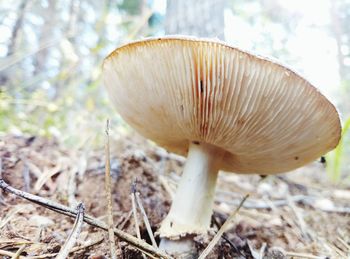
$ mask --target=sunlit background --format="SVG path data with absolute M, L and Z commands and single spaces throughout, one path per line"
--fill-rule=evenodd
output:
M 0 5 L 0 135 L 11 134 L 32 134 L 58 138 L 62 143 L 72 146 L 88 141 L 98 144 L 100 135 L 107 117 L 111 119 L 114 127 L 125 133 L 129 130 L 111 107 L 100 80 L 101 66 L 104 57 L 120 44 L 144 37 L 171 34 L 187 34 L 198 36 L 219 38 L 241 48 L 266 56 L 273 56 L 305 76 L 338 107 L 344 124 L 350 115 L 350 0 L 212 0 L 103 0 L 99 1 L 65 0 L 56 1 L 32 0 L 19 0 L 9 1 L 1 0 Z M 341 177 L 346 177 L 349 170 L 349 137 L 345 137 L 335 165 L 343 170 Z M 335 159 L 332 154 L 329 159 Z

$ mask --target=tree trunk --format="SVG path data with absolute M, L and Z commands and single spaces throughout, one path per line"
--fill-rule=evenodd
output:
M 165 26 L 166 34 L 178 34 L 195 36 L 200 37 L 215 37 L 224 40 L 224 16 L 225 0 L 219 0 L 213 1 L 211 0 L 167 0 L 167 12 Z
M 22 27 L 23 23 L 23 22 L 27 8 L 30 2 L 29 0 L 22 0 L 18 8 L 17 13 L 18 14 L 17 19 L 12 29 L 11 36 L 9 43 L 7 47 L 7 52 L 6 57 L 8 57 L 14 54 L 17 49 L 19 36 L 19 33 Z M 7 83 L 9 79 L 9 75 L 7 73 L 3 73 L 0 77 L 0 93 L 1 91 L 1 87 L 7 84 Z
M 13 55 L 17 47 L 18 43 L 18 34 L 22 26 L 26 10 L 28 5 L 30 1 L 26 0 L 22 0 L 22 1 L 19 6 L 17 11 L 18 15 L 17 19 L 12 30 L 10 42 L 8 46 L 7 57 Z
M 39 41 L 39 45 L 42 45 L 49 41 L 53 39 L 54 31 L 53 31 L 56 24 L 56 20 L 57 16 L 56 14 L 57 10 L 57 6 L 56 8 L 57 1 L 48 1 L 48 6 L 46 11 L 45 9 L 44 22 L 45 22 L 42 28 L 40 35 Z M 50 51 L 49 48 L 46 48 L 37 53 L 35 60 L 35 66 L 34 75 L 38 75 L 38 74 L 46 69 L 46 65 L 48 56 Z

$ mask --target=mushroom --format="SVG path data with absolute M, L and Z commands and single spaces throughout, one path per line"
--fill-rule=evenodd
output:
M 224 43 L 213 40 L 184 37 L 166 37 L 162 38 L 151 38 L 127 44 L 114 50 L 105 60 L 103 66 L 104 83 L 113 103 L 124 120 L 141 134 L 172 152 L 188 157 L 170 211 L 160 226 L 161 248 L 169 252 L 182 252 L 191 249 L 193 235 L 207 232 L 210 226 L 216 183 L 219 170 L 244 174 L 255 174 L 266 175 L 289 171 L 309 163 L 334 148 L 340 139 L 341 129 L 339 117 L 335 107 L 310 83 L 292 70 L 275 61 L 255 55 Z

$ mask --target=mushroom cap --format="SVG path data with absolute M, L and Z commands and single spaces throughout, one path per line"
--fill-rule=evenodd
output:
M 336 147 L 341 135 L 341 128 L 339 116 L 334 106 L 310 83 L 292 70 L 275 61 L 255 55 L 219 41 L 184 37 L 167 37 L 163 38 L 151 38 L 131 43 L 118 48 L 105 59 L 103 66 L 104 83 L 115 106 L 123 119 L 142 135 L 150 139 L 172 152 L 183 155 L 187 154 L 190 141 L 204 142 L 226 151 L 220 167 L 221 170 L 243 173 L 273 174 L 292 170 L 312 161 Z

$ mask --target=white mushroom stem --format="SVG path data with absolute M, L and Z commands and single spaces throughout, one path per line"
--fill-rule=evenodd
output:
M 183 252 L 191 249 L 192 243 L 187 235 L 206 233 L 210 227 L 211 218 L 213 206 L 215 190 L 219 166 L 225 151 L 209 144 L 194 142 L 190 144 L 187 161 L 180 181 L 169 213 L 162 223 L 159 232 L 162 238 L 160 248 L 170 253 L 179 252 Z

